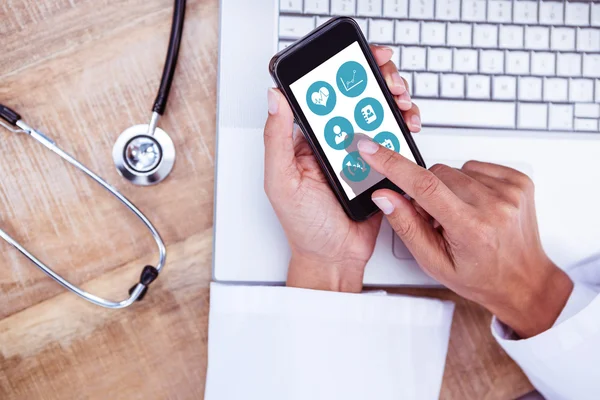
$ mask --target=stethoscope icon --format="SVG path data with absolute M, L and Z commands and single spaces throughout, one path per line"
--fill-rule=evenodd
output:
M 175 147 L 168 134 L 157 126 L 160 116 L 164 113 L 177 62 L 183 28 L 186 0 L 175 0 L 173 20 L 167 56 L 157 97 L 154 103 L 151 119 L 149 125 L 136 125 L 129 128 L 120 135 L 113 148 L 113 160 L 119 173 L 128 180 L 137 185 L 151 185 L 163 181 L 172 170 L 175 159 Z M 125 308 L 144 297 L 150 284 L 157 278 L 166 261 L 166 247 L 157 230 L 149 220 L 135 205 L 108 183 L 58 146 L 52 139 L 25 123 L 17 112 L 0 104 L 0 125 L 12 132 L 26 134 L 85 174 L 109 192 L 143 222 L 150 232 L 158 247 L 159 258 L 156 266 L 147 266 L 143 268 L 139 282 L 129 289 L 129 298 L 121 301 L 109 301 L 89 293 L 69 282 L 37 258 L 3 230 L 0 228 L 0 237 L 19 251 L 45 273 L 61 285 L 89 302 L 104 307 L 114 309 Z

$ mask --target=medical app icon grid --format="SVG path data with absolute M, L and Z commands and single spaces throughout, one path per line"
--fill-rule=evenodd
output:
M 358 42 L 355 42 L 293 83 L 290 87 L 330 163 L 350 200 L 385 178 L 370 168 L 358 153 L 357 144 L 361 137 L 367 136 L 384 146 L 401 154 L 414 162 L 416 162 L 362 52 Z

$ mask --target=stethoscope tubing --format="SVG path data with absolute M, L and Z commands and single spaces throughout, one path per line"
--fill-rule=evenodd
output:
M 56 154 L 89 177 L 109 192 L 142 221 L 149 230 L 158 247 L 159 253 L 159 258 L 156 266 L 146 266 L 143 270 L 139 282 L 128 291 L 130 295 L 127 299 L 120 301 L 107 300 L 89 293 L 68 281 L 37 258 L 6 232 L 0 228 L 0 237 L 20 252 L 46 274 L 68 290 L 82 298 L 96 305 L 111 309 L 119 309 L 124 308 L 143 298 L 149 285 L 157 278 L 166 261 L 166 247 L 157 230 L 145 215 L 129 200 L 99 176 L 62 149 L 52 140 L 40 132 L 27 125 L 15 111 L 0 104 L 0 125 L 15 133 L 25 133 Z M 172 25 L 166 59 L 157 96 L 153 106 L 151 122 L 148 127 L 147 135 L 152 136 L 157 129 L 156 125 L 160 116 L 164 113 L 175 72 L 181 41 L 185 16 L 186 0 L 175 0 Z M 171 150 L 166 152 L 174 157 L 173 144 L 165 133 L 162 144 L 171 146 Z M 170 164 L 165 166 L 168 170 L 163 171 L 163 179 L 172 167 L 173 159 Z
M 186 0 L 175 0 L 172 24 L 169 43 L 165 62 L 159 88 L 153 107 L 152 111 L 162 115 L 165 110 L 177 63 L 182 36 L 185 16 L 186 4 Z
M 32 128 L 19 119 L 15 124 L 21 130 L 15 132 L 24 132 L 44 146 L 81 171 L 109 192 L 141 220 L 149 230 L 158 247 L 159 253 L 159 260 L 155 268 L 158 273 L 163 269 L 166 261 L 166 247 L 158 231 L 145 215 L 129 200 L 104 180 L 70 155 L 63 150 L 52 140 L 40 132 Z M 141 283 L 136 284 L 132 289 L 129 298 L 121 301 L 112 301 L 101 298 L 83 290 L 65 279 L 37 258 L 10 236 L 4 230 L 0 229 L 0 237 L 10 244 L 26 257 L 40 269 L 62 286 L 86 300 L 96 305 L 111 309 L 119 309 L 124 308 L 130 305 L 140 297 L 147 286 Z

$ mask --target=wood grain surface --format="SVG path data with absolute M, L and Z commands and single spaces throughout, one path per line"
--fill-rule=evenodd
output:
M 160 231 L 168 247 L 168 264 L 144 301 L 122 311 L 111 311 L 90 305 L 62 289 L 3 241 L 0 247 L 0 399 L 202 399 L 206 373 L 207 333 L 211 260 L 218 26 L 218 0 L 189 0 L 182 49 L 168 109 L 160 124 L 174 139 L 178 158 L 171 176 L 158 186 L 147 188 L 134 187 L 119 176 L 112 163 L 111 149 L 120 132 L 132 125 L 147 122 L 164 61 L 172 13 L 172 0 L 7 0 L 0 3 L 0 102 L 16 108 L 27 123 L 47 133 L 61 146 L 114 185 L 144 211 Z M 144 265 L 157 263 L 156 247 L 145 227 L 105 191 L 29 138 L 0 129 L 0 226 L 68 279 L 91 292 L 114 299 L 123 299 Z M 489 332 L 490 315 L 479 307 L 444 290 L 403 290 L 407 293 L 453 299 L 457 304 L 442 392 L 442 399 L 512 399 L 532 388 L 514 363 L 497 347 Z

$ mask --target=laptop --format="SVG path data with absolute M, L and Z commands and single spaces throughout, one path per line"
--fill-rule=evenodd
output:
M 599 250 L 600 240 L 600 4 L 588 1 L 462 0 L 221 0 L 220 26 L 213 277 L 215 281 L 269 284 L 284 283 L 290 252 L 284 233 L 263 190 L 263 127 L 267 115 L 266 90 L 273 84 L 268 73 L 268 63 L 272 55 L 334 16 L 345 15 L 356 18 L 369 42 L 391 46 L 394 50 L 394 61 L 409 84 L 414 101 L 421 109 L 423 130 L 414 137 L 428 167 L 439 161 L 459 168 L 466 160 L 475 159 L 511 166 L 531 175 L 536 184 L 536 202 L 542 241 L 550 257 L 564 267 Z M 384 220 L 373 256 L 367 267 L 364 279 L 366 285 L 387 286 L 429 286 L 437 284 L 421 270 L 388 224 Z

